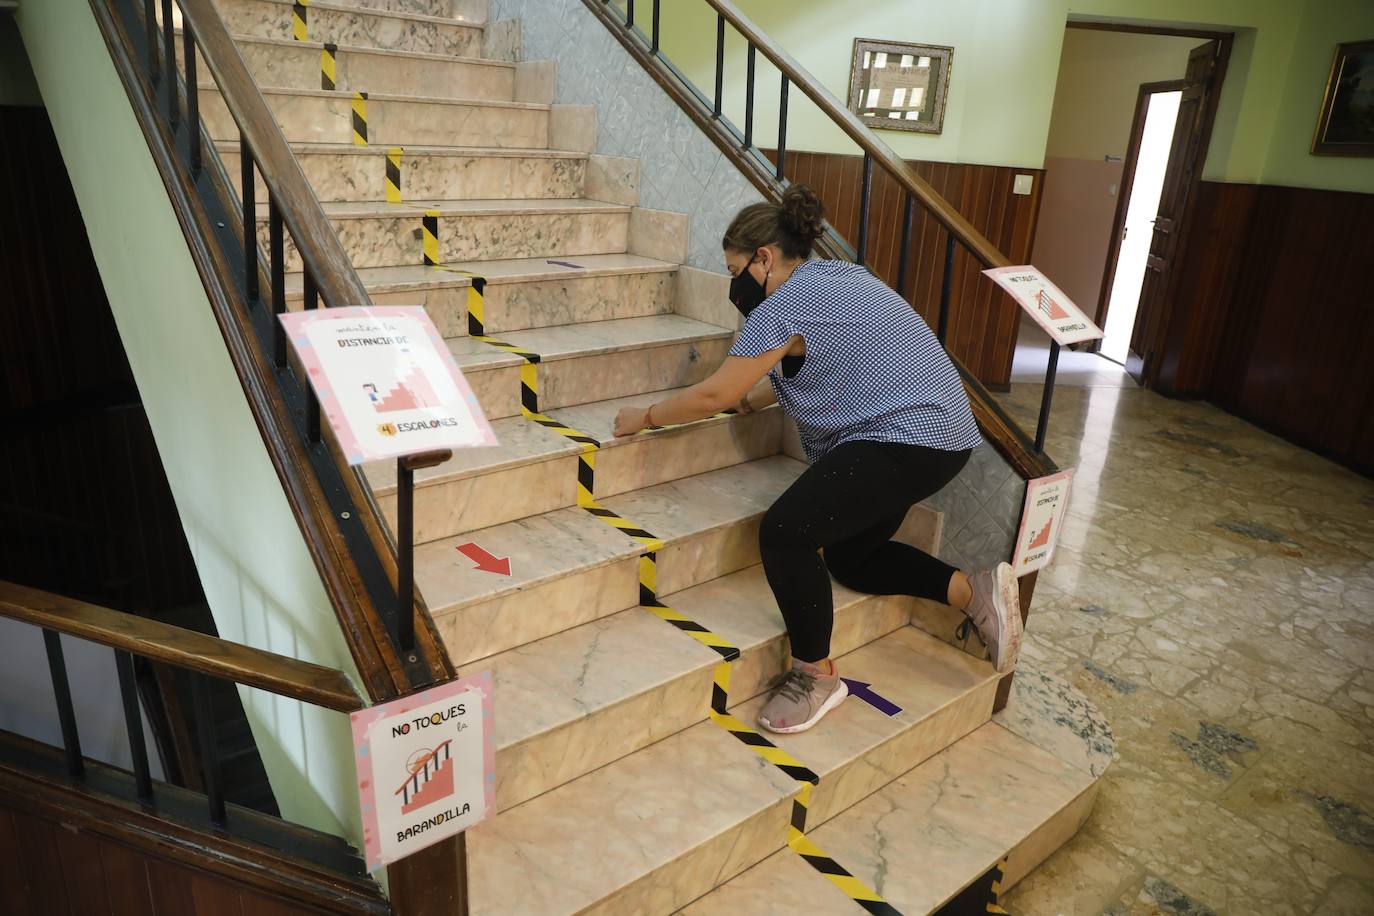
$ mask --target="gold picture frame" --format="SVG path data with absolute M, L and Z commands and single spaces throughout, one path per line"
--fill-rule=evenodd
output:
M 1374 39 L 1362 41 L 1348 42 L 1337 45 L 1320 112 L 1311 150 L 1316 155 L 1374 157 Z
M 854 45 L 848 107 L 866 125 L 875 129 L 891 129 L 933 134 L 942 133 L 954 48 L 945 46 L 855 38 Z

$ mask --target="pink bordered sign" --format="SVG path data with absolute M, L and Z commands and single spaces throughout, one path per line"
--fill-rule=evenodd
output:
M 1103 333 L 1064 293 L 1033 266 L 1024 265 L 983 270 L 984 274 L 1008 291 L 1027 313 L 1061 346 L 1101 338 Z
M 280 319 L 319 399 L 321 409 L 350 465 L 433 450 L 496 445 L 496 438 L 440 334 L 421 306 L 379 306 L 320 309 L 282 314 Z
M 1016 577 L 1044 568 L 1053 558 L 1069 498 L 1074 470 L 1070 469 L 1049 476 L 1029 481 L 1012 564 Z
M 367 867 L 372 871 L 459 833 L 495 813 L 495 758 L 492 710 L 493 678 L 488 671 L 351 714 Z

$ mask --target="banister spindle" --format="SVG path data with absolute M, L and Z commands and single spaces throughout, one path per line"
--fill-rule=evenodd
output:
M 898 267 L 897 290 L 898 294 L 904 297 L 909 273 L 910 251 L 910 243 L 913 226 L 914 206 L 914 199 L 909 191 L 905 193 L 902 223 L 902 229 Z
M 269 253 L 272 290 L 272 302 L 274 315 L 282 315 L 285 311 L 284 244 L 284 231 L 282 214 L 275 199 L 269 189 Z M 277 368 L 284 368 L 287 363 L 287 355 L 285 329 L 279 320 L 273 322 L 273 347 L 274 361 Z
M 226 810 L 222 787 L 221 769 L 212 703 L 209 691 L 209 678 L 203 674 L 191 673 L 192 695 L 203 778 L 211 822 L 222 825 L 226 822 Z
M 145 33 L 148 50 L 149 71 L 152 84 L 156 87 L 161 77 L 161 69 L 159 56 L 157 18 L 156 12 L 157 0 L 144 0 Z
M 187 95 L 187 119 L 190 162 L 193 175 L 199 176 L 202 166 L 200 121 L 198 110 L 198 95 L 196 69 L 196 51 L 193 33 L 189 22 L 183 22 L 183 32 Z
M 138 799 L 144 803 L 152 803 L 153 791 L 142 724 L 141 707 L 138 696 L 133 657 L 130 653 L 116 649 L 114 652 L 125 721 L 128 737 Z
M 44 629 L 43 636 L 58 714 L 68 772 L 71 777 L 80 779 L 83 774 L 83 758 L 60 636 L 56 631 Z
M 714 99 L 713 114 L 716 119 L 720 118 L 722 113 L 723 93 L 723 81 L 725 38 L 725 19 L 723 14 L 718 14 L 716 36 L 715 94 Z
M 173 132 L 177 129 L 179 122 L 176 57 L 173 21 L 173 0 L 162 0 L 163 18 L 164 62 L 167 76 L 166 85 L 169 123 Z
M 784 166 L 786 143 L 786 138 L 789 82 L 787 75 L 783 73 L 781 83 L 776 171 L 776 176 L 779 181 L 784 180 Z
M 754 89 L 756 66 L 756 56 L 757 48 L 752 42 L 748 42 L 747 60 L 745 119 L 744 140 L 743 146 L 746 150 L 753 146 Z
M 660 0 L 653 0 L 651 15 L 652 16 L 651 27 L 651 53 L 658 54 L 660 47 Z
M 1060 343 L 1052 340 L 1047 365 L 1041 405 L 1035 437 L 1035 447 L 1037 451 L 1043 454 L 1050 414 L 1060 352 Z
M 256 185 L 254 160 L 246 136 L 240 133 L 240 156 L 242 219 L 246 300 L 250 306 L 259 299 L 259 273 L 256 221 Z
M 626 0 L 626 15 L 625 28 L 632 31 L 634 26 L 635 6 L 634 0 Z
M 305 382 L 307 397 L 307 433 L 309 442 L 313 444 L 319 442 L 321 438 L 321 421 L 319 403 L 314 388 L 307 378 Z M 303 309 L 308 310 L 315 310 L 318 306 L 319 297 L 317 285 L 311 270 L 307 267 L 303 272 Z
M 866 251 L 869 232 L 868 228 L 871 202 L 871 193 L 873 162 L 871 155 L 865 151 L 863 164 L 857 245 L 856 246 L 856 263 L 863 266 L 866 262 Z
M 942 344 L 948 346 L 947 340 L 950 302 L 951 298 L 956 240 L 952 233 L 947 231 L 946 249 L 938 316 L 937 335 Z

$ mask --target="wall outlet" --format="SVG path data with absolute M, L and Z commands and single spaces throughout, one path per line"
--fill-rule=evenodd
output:
M 1029 174 L 1016 174 L 1014 180 L 1013 189 L 1013 193 L 1019 195 L 1028 195 L 1032 193 L 1033 180 L 1033 176 Z

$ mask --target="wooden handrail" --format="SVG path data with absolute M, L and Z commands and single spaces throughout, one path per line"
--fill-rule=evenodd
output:
M 753 23 L 729 0 L 705 0 L 747 40 L 757 47 L 791 82 L 799 88 L 878 165 L 882 167 L 907 191 L 986 268 L 1009 266 L 1011 261 L 908 164 L 898 156 L 870 129 L 789 54 Z
M 185 25 L 189 26 L 223 99 L 255 159 L 262 179 L 279 209 L 304 265 L 308 266 L 326 306 L 337 307 L 370 304 L 370 298 L 266 102 L 212 0 L 178 0 Z
M 341 671 L 269 652 L 179 627 L 10 582 L 0 581 L 0 615 L 182 668 L 342 712 L 352 712 L 366 705 L 346 676 Z

